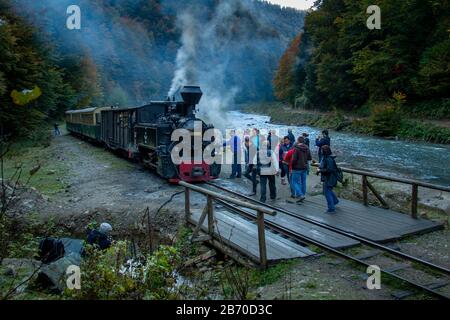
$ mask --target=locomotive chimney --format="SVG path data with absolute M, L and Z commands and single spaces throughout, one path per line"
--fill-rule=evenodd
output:
M 203 94 L 199 86 L 184 86 L 180 93 L 182 97 L 184 102 L 189 105 L 197 105 L 199 102 Z
M 201 98 L 203 94 L 199 86 L 184 86 L 180 93 L 182 97 L 187 109 L 186 112 L 188 116 L 192 116 L 194 115 L 195 107 L 200 101 Z

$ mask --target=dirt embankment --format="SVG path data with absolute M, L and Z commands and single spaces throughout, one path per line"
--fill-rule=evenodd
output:
M 88 223 L 108 221 L 113 225 L 116 234 L 126 234 L 139 227 L 148 208 L 151 215 L 154 215 L 161 205 L 180 189 L 170 185 L 148 170 L 142 167 L 105 150 L 101 147 L 96 146 L 68 135 L 55 138 L 50 147 L 46 148 L 38 160 L 41 167 L 38 174 L 32 178 L 30 182 L 31 188 L 26 187 L 18 191 L 13 210 L 16 215 L 33 213 L 43 220 L 52 221 L 63 228 L 68 234 L 83 235 Z M 173 201 L 165 207 L 164 213 L 152 218 L 153 227 L 169 234 L 176 231 L 182 217 L 180 201 L 181 197 L 175 197 Z M 10 168 L 16 166 L 20 162 L 24 162 L 23 158 L 12 157 L 9 161 Z

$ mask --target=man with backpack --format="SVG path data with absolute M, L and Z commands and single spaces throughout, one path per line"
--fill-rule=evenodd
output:
M 327 144 L 321 148 L 322 160 L 319 168 L 317 174 L 321 174 L 321 180 L 323 184 L 323 192 L 327 202 L 328 208 L 327 213 L 335 213 L 336 211 L 335 206 L 339 204 L 339 200 L 333 190 L 337 185 L 338 181 L 342 182 L 343 180 L 342 170 L 338 167 L 336 163 L 335 158 L 332 154 L 331 148 Z
M 298 203 L 303 202 L 306 198 L 305 199 L 307 188 L 307 175 L 308 171 L 309 163 L 312 159 L 311 153 L 309 149 L 305 143 L 304 137 L 298 137 L 297 143 L 294 148 L 291 161 L 292 173 L 292 180 L 294 195 L 295 198 L 298 198 Z

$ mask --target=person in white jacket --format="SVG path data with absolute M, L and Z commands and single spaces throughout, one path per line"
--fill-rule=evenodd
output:
M 258 173 L 260 175 L 261 195 L 261 202 L 266 202 L 267 190 L 267 183 L 269 184 L 270 194 L 271 201 L 275 201 L 277 197 L 276 182 L 276 177 L 279 173 L 279 161 L 276 153 L 268 148 L 268 142 L 264 140 L 261 144 L 261 147 L 253 163 L 257 163 Z

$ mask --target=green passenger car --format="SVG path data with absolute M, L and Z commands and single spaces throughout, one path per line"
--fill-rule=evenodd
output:
M 101 111 L 107 108 L 88 108 L 80 110 L 71 110 L 66 112 L 66 119 L 67 129 L 70 133 L 91 139 L 98 141 L 102 140 L 101 139 Z

